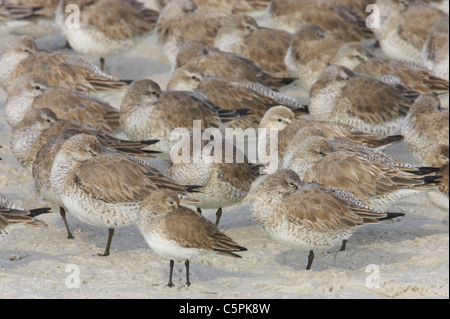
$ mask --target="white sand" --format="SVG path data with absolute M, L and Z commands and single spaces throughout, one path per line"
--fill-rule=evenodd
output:
M 405 218 L 360 228 L 349 241 L 345 252 L 338 252 L 339 247 L 325 251 L 316 251 L 312 270 L 306 272 L 307 251 L 287 247 L 272 240 L 251 217 L 248 203 L 224 211 L 220 226 L 223 231 L 249 250 L 238 260 L 214 254 L 191 262 L 191 287 L 184 287 L 184 263 L 176 263 L 174 274 L 175 288 L 167 288 L 169 261 L 153 253 L 135 226 L 116 230 L 109 257 L 98 257 L 97 253 L 104 251 L 108 231 L 87 225 L 68 215 L 68 221 L 76 239 L 68 240 L 57 207 L 53 207 L 55 213 L 40 217 L 50 226 L 44 229 L 29 228 L 17 229 L 0 240 L 0 298 L 246 298 L 267 298 L 272 299 L 295 298 L 449 298 L 449 211 L 436 206 L 424 195 L 398 201 L 390 210 L 406 212 Z M 107 71 L 123 79 L 152 78 L 164 88 L 168 80 L 170 65 L 153 37 L 127 55 L 106 60 Z M 0 155 L 3 159 L 0 165 L 0 191 L 12 200 L 28 208 L 49 206 L 35 194 L 32 176 L 16 162 L 10 151 L 9 142 L 11 132 L 2 115 L 0 119 Z M 415 163 L 402 143 L 391 147 L 387 151 L 392 157 Z M 294 86 L 282 90 L 304 101 L 306 97 Z M 116 107 L 120 104 L 122 94 L 113 94 L 105 97 Z M 379 270 L 379 287 L 373 287 L 370 280 L 376 273 L 373 269 Z M 49 48 L 56 43 L 54 38 L 39 42 L 42 48 Z M 0 115 L 3 111 L 6 94 L 0 88 Z M 0 51 L 11 37 L 0 33 Z M 79 287 L 73 287 L 73 277 L 79 273 Z M 206 211 L 205 215 L 214 221 L 214 211 Z

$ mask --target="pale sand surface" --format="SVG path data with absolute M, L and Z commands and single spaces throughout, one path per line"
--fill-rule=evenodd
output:
M 109 258 L 98 257 L 97 253 L 102 252 L 106 244 L 107 230 L 87 225 L 68 214 L 68 221 L 76 238 L 67 240 L 65 229 L 57 208 L 53 206 L 55 213 L 40 217 L 50 226 L 46 229 L 26 228 L 13 231 L 0 241 L 0 298 L 256 298 L 280 299 L 285 298 L 449 298 L 449 209 L 440 207 L 431 202 L 425 193 L 396 203 L 390 210 L 406 212 L 405 218 L 360 228 L 349 241 L 345 252 L 338 252 L 339 247 L 325 251 L 317 251 L 312 270 L 306 272 L 307 251 L 288 247 L 273 241 L 251 217 L 248 203 L 225 209 L 219 227 L 240 244 L 248 248 L 241 259 L 212 255 L 191 262 L 191 287 L 184 287 L 184 263 L 176 263 L 174 274 L 175 288 L 167 288 L 169 261 L 153 253 L 136 227 L 116 229 Z M 147 41 L 125 55 L 106 59 L 106 71 L 122 79 L 152 78 L 165 89 L 171 67 L 163 52 L 156 43 L 155 37 L 151 36 Z M 9 145 L 11 130 L 1 115 L 0 120 L 0 155 L 3 159 L 0 165 L 0 191 L 10 199 L 23 206 L 30 208 L 50 205 L 36 195 L 32 176 L 12 157 Z M 385 150 L 394 158 L 415 163 L 404 144 L 400 143 Z M 307 102 L 307 95 L 292 84 L 281 92 L 293 95 L 302 102 Z M 64 42 L 60 37 L 39 40 L 40 47 L 50 49 Z M 73 265 L 79 270 L 80 286 L 72 289 L 65 284 L 71 280 Z M 371 264 L 379 268 L 379 289 L 366 284 L 374 273 Z M 123 93 L 101 95 L 117 107 L 121 104 Z M 0 51 L 12 36 L 0 33 Z M 0 115 L 3 111 L 6 94 L 0 88 Z M 214 210 L 205 210 L 205 217 L 215 220 Z M 164 168 L 164 162 L 156 161 L 157 167 Z

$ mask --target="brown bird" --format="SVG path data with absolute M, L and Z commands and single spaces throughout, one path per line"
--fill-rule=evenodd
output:
M 180 201 L 179 196 L 175 192 L 167 190 L 158 190 L 146 197 L 141 205 L 137 221 L 138 227 L 151 249 L 159 255 L 170 259 L 170 272 L 168 286 L 173 287 L 174 285 L 172 280 L 174 260 L 185 260 L 186 272 L 186 286 L 190 286 L 189 271 L 189 260 L 207 254 L 213 253 L 238 258 L 242 258 L 235 252 L 246 251 L 245 247 L 239 245 L 232 239 L 222 232 L 211 222 L 200 214 L 186 207 L 180 206 Z
M 0 59 L 0 84 L 7 92 L 17 79 L 23 75 L 30 73 L 34 73 L 39 75 L 46 80 L 48 84 L 61 86 L 75 90 L 87 92 L 93 92 L 123 89 L 128 85 L 124 82 L 120 81 L 116 78 L 103 72 L 97 67 L 84 59 L 60 52 L 52 52 L 38 51 L 36 43 L 34 39 L 28 36 L 23 36 L 14 39 L 7 44 Z
M 189 41 L 184 44 L 177 55 L 175 69 L 182 66 L 187 65 L 193 66 L 198 68 L 206 75 L 233 79 L 237 79 L 259 83 L 267 87 L 277 90 L 292 83 L 295 79 L 291 77 L 282 77 L 267 71 L 262 68 L 254 61 L 246 57 L 230 52 L 223 51 L 209 45 L 203 41 Z

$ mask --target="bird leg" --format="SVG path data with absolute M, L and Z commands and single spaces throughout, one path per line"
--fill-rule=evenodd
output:
M 104 70 L 105 62 L 105 58 L 103 57 L 101 57 L 100 60 L 100 68 L 103 73 Z
M 346 249 L 347 240 L 343 240 L 342 245 L 339 251 L 345 251 Z
M 306 269 L 306 270 L 310 270 L 314 257 L 314 255 L 313 250 L 310 250 L 308 257 L 308 263 Z
M 174 285 L 172 281 L 173 271 L 174 265 L 174 261 L 172 260 L 170 260 L 169 267 L 170 265 L 169 281 L 167 285 L 169 287 L 173 287 Z
M 114 228 L 110 228 L 112 229 L 109 229 L 109 232 L 107 244 L 105 251 L 103 254 L 99 254 L 99 256 L 105 256 L 105 257 L 110 255 L 110 248 L 112 240 L 112 238 L 114 234 Z
M 216 220 L 215 225 L 218 226 L 222 215 L 222 208 L 219 208 L 216 213 Z
M 74 237 L 70 231 L 66 218 L 66 213 L 64 208 L 62 207 L 60 207 L 60 214 L 62 218 L 65 225 L 65 226 L 67 233 L 67 239 L 73 239 Z
M 189 277 L 189 260 L 185 260 L 186 276 L 186 286 L 190 286 L 191 282 L 190 284 Z

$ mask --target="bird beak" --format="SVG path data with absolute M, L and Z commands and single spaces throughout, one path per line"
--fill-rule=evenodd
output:
M 183 205 L 192 205 L 196 206 L 194 205 L 198 203 L 201 201 L 192 198 L 186 197 L 181 197 L 180 199 L 180 203 Z

